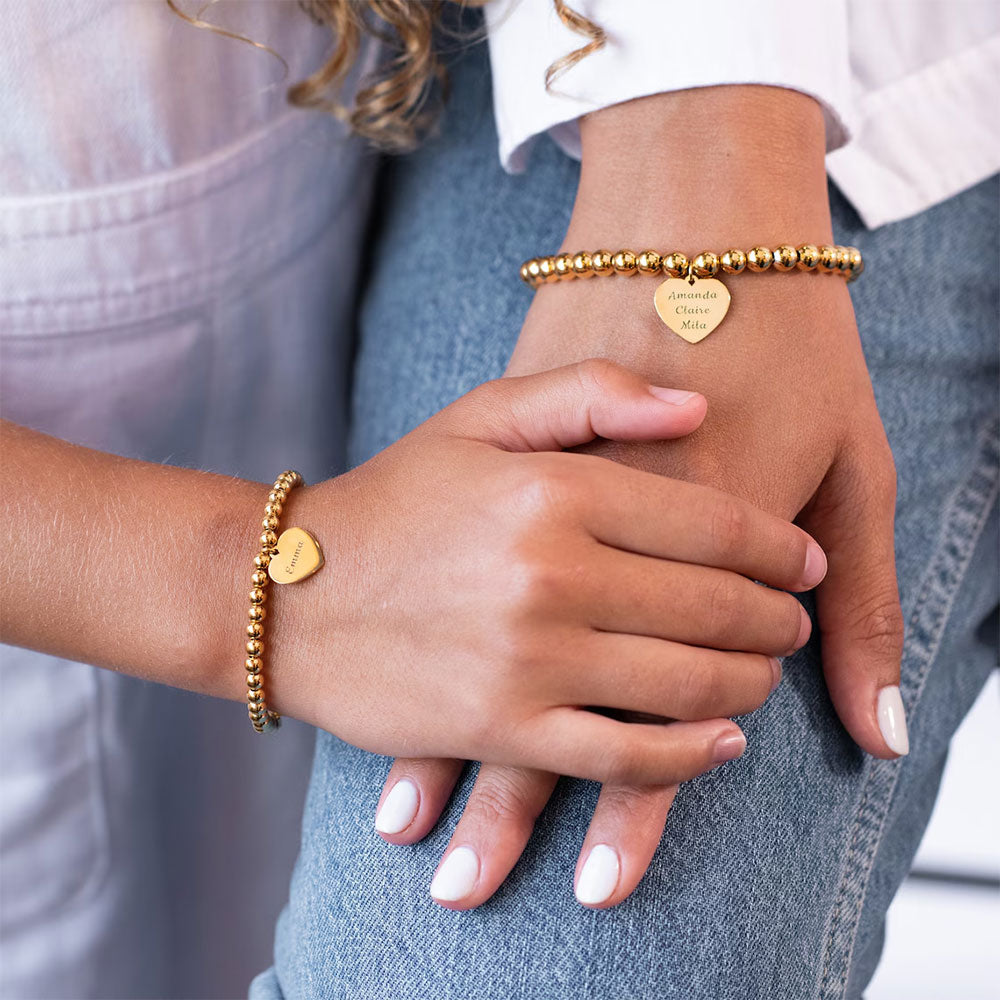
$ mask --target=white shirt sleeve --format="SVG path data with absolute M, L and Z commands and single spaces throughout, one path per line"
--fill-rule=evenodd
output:
M 601 108 L 655 93 L 720 84 L 765 84 L 795 89 L 818 99 L 824 111 L 828 151 L 843 145 L 851 134 L 854 115 L 848 49 L 846 0 L 825 0 L 820 6 L 764 0 L 756 3 L 728 0 L 708 5 L 688 0 L 571 0 L 571 8 L 599 25 L 607 34 L 607 45 L 578 62 L 545 89 L 546 68 L 586 43 L 587 38 L 562 24 L 551 0 L 492 0 L 486 7 L 493 80 L 494 105 L 502 164 L 510 173 L 524 170 L 533 139 L 546 132 L 571 156 L 580 158 L 579 116 Z

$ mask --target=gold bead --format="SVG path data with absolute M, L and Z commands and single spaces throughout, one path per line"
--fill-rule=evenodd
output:
M 269 578 L 267 573 L 262 570 L 255 570 L 251 577 L 251 582 L 254 587 L 264 587 L 268 584 Z
M 640 253 L 637 258 L 637 267 L 639 272 L 643 274 L 655 274 L 659 272 L 661 265 L 661 256 L 656 250 L 645 250 Z
M 247 635 L 252 639 L 261 639 L 264 633 L 263 627 L 259 621 L 251 621 L 246 628 Z
M 596 275 L 605 276 L 612 274 L 614 271 L 613 256 L 610 251 L 604 250 L 597 250 L 592 256 L 592 270 Z
M 856 278 L 864 271 L 864 264 L 861 251 L 854 247 L 847 247 L 850 260 L 850 281 Z
M 528 262 L 526 262 L 521 265 L 520 272 L 520 276 L 522 281 L 529 284 L 531 283 L 531 278 L 528 269 Z
M 695 257 L 692 263 L 692 273 L 698 277 L 702 278 L 714 276 L 718 272 L 719 266 L 718 256 L 711 252 L 702 252 Z
M 263 662 L 261 658 L 257 656 L 250 656 L 245 661 L 245 667 L 248 673 L 254 674 L 260 672 L 263 666 Z
M 279 527 L 279 519 L 273 515 L 269 514 L 262 519 L 261 526 L 266 530 L 273 531 Z
M 563 253 L 555 256 L 555 268 L 556 272 L 561 279 L 573 278 L 575 275 L 573 269 L 573 256 L 567 253 Z
M 785 244 L 775 247 L 773 254 L 773 265 L 775 269 L 782 272 L 786 272 L 792 269 L 796 266 L 798 259 L 798 253 L 795 247 Z
M 840 257 L 838 247 L 827 245 L 820 247 L 819 265 L 820 269 L 828 273 L 838 270 Z
M 663 257 L 661 261 L 661 267 L 663 272 L 671 277 L 678 278 L 687 274 L 688 268 L 688 260 L 685 254 L 678 252 L 672 252 Z
M 274 549 L 277 544 L 278 539 L 276 533 L 272 530 L 265 530 L 260 537 L 260 543 L 263 549 Z
M 266 516 L 280 517 L 283 511 L 283 504 L 276 502 L 270 502 L 265 505 L 264 512 Z
M 837 246 L 839 257 L 838 266 L 841 271 L 850 273 L 851 267 L 851 248 L 844 246 Z
M 266 612 L 263 606 L 259 605 L 251 605 L 248 611 L 248 616 L 251 621 L 256 622 L 262 622 L 266 616 Z
M 263 692 L 259 689 L 255 690 L 248 690 L 247 694 L 248 702 L 260 702 L 263 698 Z
M 283 471 L 278 478 L 287 480 L 294 486 L 301 484 L 303 480 L 301 475 L 298 471 L 291 469 Z
M 260 570 L 266 570 L 269 565 L 271 558 L 270 553 L 263 552 L 256 555 L 253 561 L 255 567 Z
M 247 683 L 248 689 L 253 690 L 259 689 L 262 683 L 262 679 L 260 673 L 247 673 Z
M 256 587 L 250 591 L 249 598 L 251 604 L 259 605 L 264 603 L 266 599 L 266 590 Z
M 734 274 L 740 273 L 745 269 L 747 261 L 746 255 L 741 249 L 733 248 L 724 252 L 721 256 L 720 261 L 722 268 L 725 273 Z
M 590 254 L 586 252 L 579 252 L 573 256 L 572 261 L 574 274 L 578 277 L 588 278 L 594 275 L 592 258 Z
M 529 277 L 529 282 L 535 287 L 543 281 L 540 268 L 540 262 L 536 257 L 527 262 L 526 266 Z
M 752 272 L 762 272 L 766 270 L 771 266 L 773 259 L 773 253 L 768 247 L 756 246 L 747 253 L 747 265 Z
M 539 271 L 542 282 L 551 283 L 559 279 L 555 269 L 555 257 L 546 257 L 539 260 Z
M 245 645 L 245 649 L 249 656 L 254 657 L 259 657 L 263 650 L 263 642 L 258 638 L 250 638 Z
M 629 276 L 637 273 L 637 261 L 635 253 L 629 250 L 621 250 L 613 255 L 612 261 L 615 272 Z
M 816 245 L 808 244 L 803 244 L 797 248 L 798 258 L 797 268 L 804 270 L 813 270 L 817 267 L 820 257 L 820 250 Z
M 287 498 L 287 491 L 283 489 L 276 489 L 272 488 L 268 495 L 268 503 L 276 503 L 283 504 Z

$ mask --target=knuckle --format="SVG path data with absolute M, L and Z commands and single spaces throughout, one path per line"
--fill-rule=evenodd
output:
M 580 490 L 579 478 L 567 463 L 559 460 L 561 456 L 546 454 L 527 455 L 520 465 L 520 471 L 508 486 L 508 495 L 511 499 L 520 526 L 527 526 L 526 530 L 533 535 L 540 525 L 550 529 L 553 518 L 562 516 L 575 502 Z
M 640 769 L 642 755 L 634 742 L 623 734 L 604 747 L 600 760 L 597 778 L 603 782 L 612 782 L 629 783 L 635 779 Z
M 470 798 L 466 813 L 471 810 L 475 819 L 488 827 L 504 826 L 530 830 L 534 823 L 536 816 L 529 802 L 523 774 L 513 769 L 493 769 L 485 779 L 481 775 Z
M 684 718 L 690 720 L 712 718 L 719 714 L 727 691 L 726 678 L 713 660 L 706 657 L 684 675 L 680 692 Z
M 727 575 L 721 576 L 712 583 L 707 594 L 706 605 L 713 632 L 719 641 L 733 639 L 740 620 L 741 600 L 740 589 L 735 581 Z
M 576 374 L 582 385 L 586 388 L 591 389 L 595 388 L 600 389 L 607 388 L 609 384 L 620 378 L 624 370 L 617 364 L 605 358 L 589 358 L 576 363 Z
M 710 539 L 714 549 L 721 557 L 728 558 L 740 553 L 745 549 L 750 533 L 749 517 L 746 508 L 734 499 L 724 498 L 717 501 L 711 510 L 709 526 Z
M 887 597 L 870 602 L 857 609 L 852 619 L 852 633 L 876 655 L 888 659 L 898 659 L 902 652 L 904 625 L 902 614 L 898 600 L 894 597 Z
M 531 648 L 525 648 L 522 625 L 536 623 L 539 616 L 552 617 L 553 613 L 567 605 L 572 587 L 572 570 L 566 562 L 557 558 L 548 547 L 539 549 L 522 546 L 519 552 L 513 555 L 506 575 L 508 591 L 508 619 L 517 640 L 517 652 L 522 655 L 532 652 Z

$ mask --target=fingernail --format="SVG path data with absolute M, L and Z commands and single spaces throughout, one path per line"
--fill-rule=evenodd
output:
M 877 701 L 877 718 L 880 731 L 886 744 L 892 751 L 901 756 L 909 753 L 909 742 L 905 713 L 899 687 L 894 685 L 884 687 L 879 691 Z
M 649 390 L 652 395 L 661 400 L 674 405 L 683 405 L 699 395 L 698 393 L 657 386 L 649 386 Z
M 771 657 L 769 659 L 772 671 L 772 685 L 770 691 L 771 694 L 780 684 L 782 677 L 782 668 L 780 662 L 777 658 Z
M 610 845 L 598 844 L 592 848 L 580 872 L 575 888 L 575 894 L 578 901 L 586 905 L 600 904 L 610 898 L 618 884 L 620 873 L 620 864 L 617 852 Z
M 376 815 L 375 828 L 379 833 L 394 834 L 401 832 L 411 824 L 417 813 L 419 802 L 418 790 L 412 782 L 403 778 L 395 784 L 387 795 Z
M 746 739 L 741 730 L 736 732 L 728 733 L 717 740 L 714 747 L 714 763 L 719 764 L 733 760 L 741 756 L 746 748 Z
M 806 589 L 811 589 L 819 584 L 825 577 L 827 570 L 827 560 L 821 547 L 814 541 L 810 540 L 807 544 L 805 561 L 802 582 Z
M 430 888 L 430 894 L 436 899 L 443 901 L 455 901 L 464 898 L 470 894 L 476 883 L 479 872 L 479 859 L 471 847 L 461 846 L 451 851 L 443 861 L 433 879 Z

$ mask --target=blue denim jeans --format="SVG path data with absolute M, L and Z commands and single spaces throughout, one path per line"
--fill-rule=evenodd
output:
M 825 690 L 815 641 L 799 652 L 766 706 L 743 721 L 749 748 L 742 758 L 682 786 L 651 868 L 634 895 L 615 909 L 595 911 L 578 906 L 571 891 L 574 863 L 599 789 L 592 783 L 563 779 L 512 876 L 492 900 L 471 912 L 450 912 L 432 903 L 427 888 L 474 777 L 468 773 L 443 820 L 424 842 L 406 849 L 387 845 L 373 832 L 374 809 L 390 763 L 320 732 L 291 897 L 277 927 L 275 967 L 256 979 L 250 997 L 436 1000 L 512 998 L 622 1000 L 793 1000 L 860 996 L 879 959 L 885 911 L 908 869 L 929 815 L 951 737 L 995 663 L 998 595 L 997 273 L 998 186 L 995 178 L 915 218 L 868 233 L 836 190 L 831 192 L 837 240 L 862 248 L 869 268 L 851 288 L 876 393 L 898 468 L 897 554 L 906 630 L 901 689 L 909 719 L 912 752 L 900 761 L 877 761 L 858 750 L 837 720 Z M 453 68 L 453 98 L 440 136 L 391 168 L 364 306 L 354 402 L 353 460 L 362 462 L 475 384 L 502 374 L 532 294 L 517 279 L 517 264 L 543 246 L 558 247 L 569 216 L 579 167 L 543 141 L 524 177 L 505 176 L 497 162 L 486 61 L 473 49 Z

